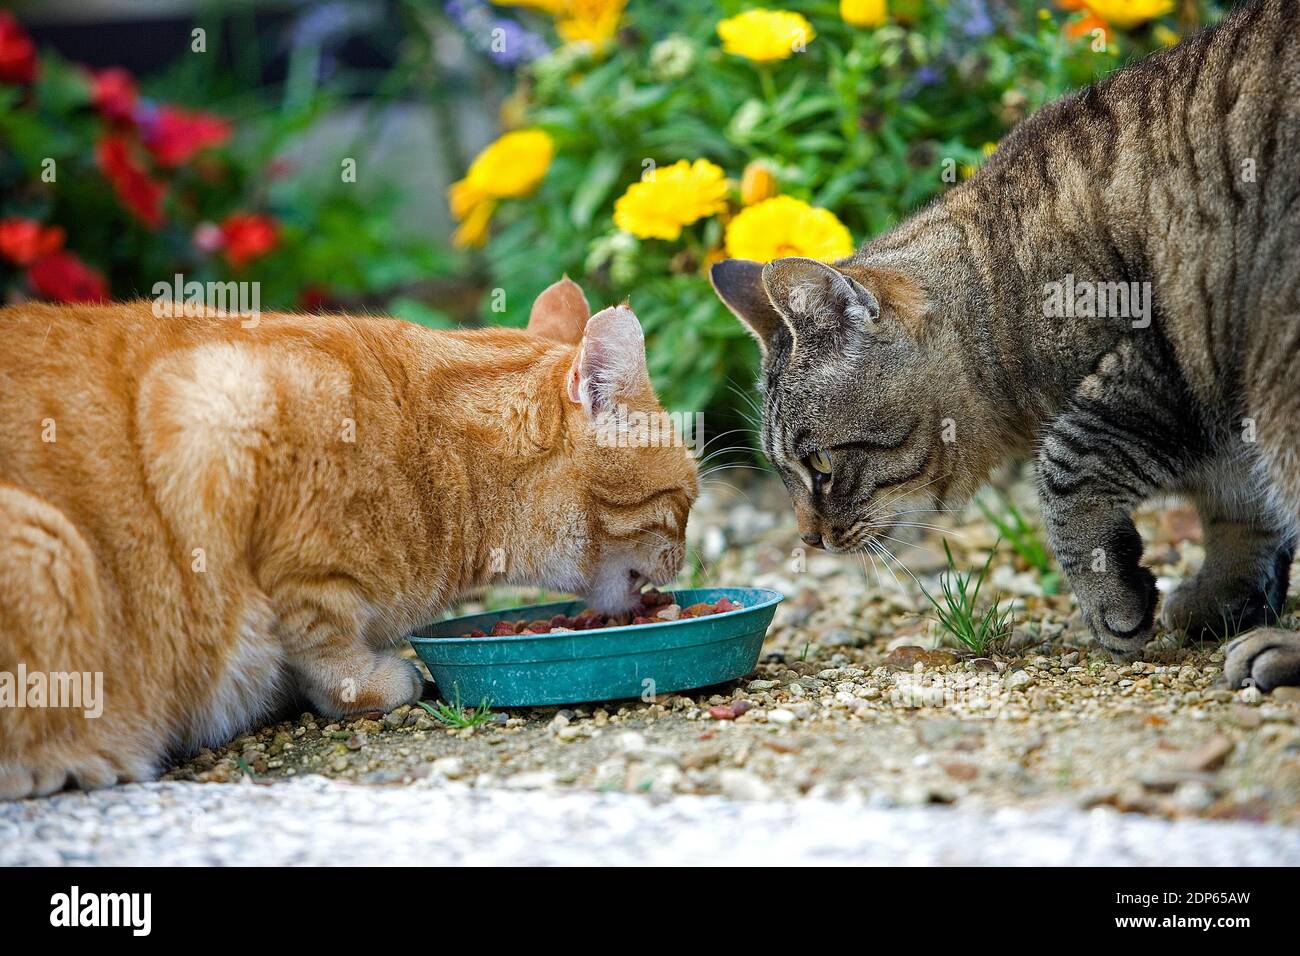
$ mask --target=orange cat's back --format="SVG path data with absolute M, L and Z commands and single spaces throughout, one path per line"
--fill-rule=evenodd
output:
M 286 670 L 264 638 L 274 630 L 274 613 L 250 555 L 259 527 L 273 549 L 277 523 L 258 509 L 295 510 L 287 497 L 305 489 L 280 473 L 331 442 L 353 410 L 350 354 L 359 350 L 354 321 L 287 315 L 265 315 L 256 327 L 243 327 L 237 317 L 158 318 L 147 301 L 109 306 L 19 305 L 0 310 L 0 498 L 0 669 L 99 675 L 107 707 L 92 721 L 69 711 L 9 712 L 0 742 L 0 779 L 6 771 L 6 750 L 20 751 L 38 735 L 83 785 L 153 774 L 160 751 L 226 736 L 280 699 Z M 322 458 L 316 474 L 322 483 L 348 481 Z M 110 740 L 122 759 L 99 756 L 87 740 Z M 321 527 L 339 519 L 321 506 Z M 56 754 L 65 741 L 71 750 L 65 759 Z
M 493 580 L 583 592 L 610 608 L 635 599 L 630 590 L 647 580 L 666 584 L 681 566 L 687 512 L 696 490 L 695 466 L 683 446 L 609 447 L 596 424 L 596 413 L 660 410 L 646 371 L 642 329 L 626 306 L 590 316 L 580 290 L 566 279 L 538 299 L 529 329 L 439 332 L 384 318 L 277 314 L 191 318 L 156 315 L 149 302 L 107 306 L 20 305 L 0 312 L 0 676 L 33 673 L 101 691 L 87 707 L 0 707 L 0 797 L 49 793 L 69 781 L 87 787 L 155 776 L 168 754 L 223 742 L 292 701 L 330 716 L 391 708 L 419 699 L 423 678 L 395 647 L 459 594 Z

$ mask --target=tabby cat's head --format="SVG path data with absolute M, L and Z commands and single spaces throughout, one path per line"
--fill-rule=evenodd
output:
M 837 552 L 861 551 L 898 524 L 914 521 L 919 507 L 933 507 L 946 492 L 950 465 L 935 375 L 918 335 L 926 303 L 920 288 L 899 273 L 844 264 L 837 268 L 806 258 L 785 258 L 767 264 L 733 259 L 714 265 L 711 275 L 716 292 L 757 338 L 762 348 L 763 448 L 789 491 L 805 542 Z
M 553 585 L 583 593 L 592 605 L 607 613 L 620 613 L 636 603 L 639 591 L 648 583 L 663 586 L 674 580 L 684 561 L 687 517 L 698 492 L 696 464 L 689 450 L 670 426 L 647 373 L 643 331 L 629 305 L 607 308 L 588 318 L 588 305 L 579 287 L 566 278 L 545 291 L 533 305 L 528 332 L 577 347 L 563 356 L 560 389 L 564 415 L 564 467 L 555 477 L 576 512 L 568 526 L 573 540 L 561 541 L 555 552 Z

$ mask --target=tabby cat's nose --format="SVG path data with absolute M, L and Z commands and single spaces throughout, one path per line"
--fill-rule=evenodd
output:
M 824 549 L 824 546 L 821 533 L 818 531 L 810 531 L 801 535 L 801 539 L 807 544 L 811 546 Z

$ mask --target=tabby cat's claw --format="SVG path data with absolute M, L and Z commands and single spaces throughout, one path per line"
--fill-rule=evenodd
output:
M 1265 692 L 1280 686 L 1300 686 L 1300 633 L 1276 628 L 1261 628 L 1245 634 L 1225 645 L 1224 681 L 1231 688 L 1252 685 Z

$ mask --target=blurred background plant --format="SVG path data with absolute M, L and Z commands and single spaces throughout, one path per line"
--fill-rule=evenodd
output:
M 647 331 L 652 374 L 669 408 L 705 412 L 714 432 L 746 418 L 758 351 L 708 288 L 707 266 L 726 255 L 840 257 L 975 171 L 1013 125 L 1038 107 L 1222 14 L 1209 0 L 1002 0 L 795 0 L 764 11 L 751 3 L 626 0 L 335 0 L 325 3 L 183 3 L 171 31 L 154 31 L 148 62 L 111 71 L 140 40 L 80 39 L 50 15 L 56 0 L 0 20 L 0 284 L 6 298 L 131 297 L 171 277 L 260 279 L 263 308 L 366 308 L 433 325 L 524 323 L 534 295 L 564 271 L 580 282 L 595 305 L 630 298 Z M 194 28 L 205 30 L 207 55 L 194 55 Z

